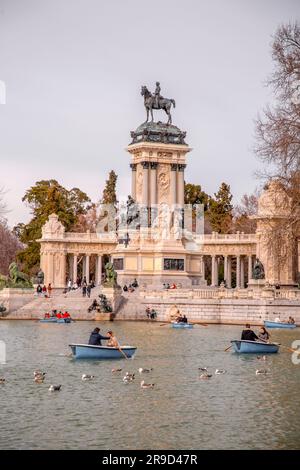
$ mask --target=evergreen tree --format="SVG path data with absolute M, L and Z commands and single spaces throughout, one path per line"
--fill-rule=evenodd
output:
M 101 201 L 102 204 L 111 204 L 115 205 L 117 202 L 116 188 L 117 180 L 118 177 L 114 170 L 111 170 L 109 174 L 107 181 L 106 179 L 106 184 L 104 189 Z
M 231 203 L 233 197 L 230 191 L 230 186 L 223 182 L 220 186 L 218 192 L 214 194 L 214 197 L 210 198 L 208 211 L 208 215 L 211 226 L 213 231 L 220 233 L 229 233 L 231 229 L 232 221 L 232 213 L 233 207 Z

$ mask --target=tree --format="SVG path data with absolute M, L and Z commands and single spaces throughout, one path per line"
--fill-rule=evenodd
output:
M 214 197 L 211 197 L 209 201 L 208 212 L 208 217 L 213 231 L 220 233 L 228 233 L 231 231 L 232 219 L 232 213 L 233 207 L 231 203 L 233 197 L 230 191 L 230 186 L 223 182 L 220 186 L 218 192 L 214 194 Z
M 255 194 L 248 195 L 244 194 L 241 199 L 241 203 L 234 207 L 233 216 L 234 214 L 233 227 L 235 232 L 238 231 L 248 233 L 255 233 L 257 222 L 250 217 L 256 215 L 258 206 L 258 196 Z
M 275 104 L 263 110 L 263 117 L 259 116 L 256 122 L 256 133 L 257 143 L 255 150 L 258 156 L 266 165 L 264 176 L 280 180 L 293 201 L 290 220 L 290 224 L 299 224 L 300 218 L 300 188 L 299 183 L 300 165 L 300 31 L 299 22 L 280 26 L 275 33 L 272 49 L 272 55 L 275 65 L 274 70 L 266 84 L 274 90 Z
M 41 237 L 41 231 L 42 227 L 47 220 L 50 214 L 56 213 L 59 219 L 64 225 L 67 231 L 71 231 L 81 215 L 86 213 L 90 207 L 90 199 L 86 194 L 77 188 L 68 190 L 62 186 L 55 180 L 43 180 L 38 182 L 27 191 L 22 199 L 30 208 L 33 216 L 29 224 L 18 224 L 14 229 L 14 233 L 18 236 L 20 241 L 27 247 L 18 254 L 18 258 L 22 263 L 22 269 L 29 274 L 33 274 L 39 269 L 40 253 L 40 248 L 39 244 L 36 240 Z
M 192 205 L 192 217 L 193 231 L 196 230 L 196 206 L 202 204 L 203 206 L 204 213 L 207 211 L 210 198 L 210 196 L 202 190 L 201 186 L 199 185 L 189 183 L 185 183 L 184 190 L 184 200 L 185 204 L 189 204 Z M 207 218 L 204 218 L 204 233 L 210 233 L 211 229 Z
M 106 181 L 106 185 L 103 191 L 103 193 L 101 201 L 102 204 L 112 204 L 115 206 L 117 202 L 116 187 L 117 180 L 118 176 L 112 169 L 109 174 L 108 178 Z

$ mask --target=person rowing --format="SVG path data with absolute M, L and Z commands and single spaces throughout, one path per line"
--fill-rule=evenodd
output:
M 110 329 L 107 333 L 109 337 L 109 339 L 107 345 L 109 347 L 120 348 L 119 343 L 116 337 L 112 331 Z
M 103 336 L 98 332 L 100 332 L 100 328 L 96 327 L 92 332 L 89 339 L 89 345 L 100 346 L 102 346 L 101 340 L 110 340 L 110 336 Z
M 256 335 L 252 329 L 251 330 L 250 324 L 246 324 L 245 328 L 242 332 L 241 336 L 241 340 L 252 341 L 260 340 L 259 339 L 257 335 Z

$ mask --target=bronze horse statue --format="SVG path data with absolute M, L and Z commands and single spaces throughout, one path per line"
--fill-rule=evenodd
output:
M 148 122 L 149 118 L 149 110 L 151 114 L 151 122 L 153 122 L 153 109 L 161 109 L 165 111 L 168 116 L 168 120 L 167 124 L 171 124 L 172 123 L 172 119 L 170 111 L 172 104 L 175 109 L 175 100 L 173 99 L 164 98 L 160 96 L 158 100 L 158 105 L 157 102 L 156 97 L 152 95 L 152 93 L 148 90 L 146 86 L 142 86 L 141 93 L 142 96 L 144 96 L 144 105 L 146 109 L 147 114 L 147 118 L 145 122 Z

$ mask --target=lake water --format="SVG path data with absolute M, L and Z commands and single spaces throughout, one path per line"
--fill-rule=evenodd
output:
M 86 342 L 92 329 L 96 326 L 94 322 L 77 322 L 69 325 L 59 324 L 43 324 L 27 321 L 0 321 L 0 339 L 7 343 L 7 363 L 0 366 L 0 376 L 6 377 L 6 383 L 0 386 L 0 449 L 242 449 L 300 449 L 300 366 L 292 363 L 290 353 L 283 350 L 278 354 L 268 356 L 267 362 L 259 361 L 256 356 L 239 355 L 224 351 L 230 340 L 239 338 L 241 328 L 236 326 L 196 326 L 191 330 L 176 330 L 158 323 L 130 322 L 99 323 L 103 333 L 112 327 L 122 344 L 135 344 L 138 348 L 134 360 L 102 361 L 75 360 L 67 356 L 70 342 Z M 300 339 L 300 329 L 286 331 L 272 330 L 272 339 L 289 346 L 294 339 Z M 216 368 L 227 369 L 227 374 L 214 376 L 208 380 L 199 380 L 198 367 L 204 366 L 214 373 Z M 153 372 L 142 376 L 146 381 L 155 383 L 154 389 L 140 389 L 141 376 L 136 371 L 140 367 L 153 367 Z M 45 384 L 39 385 L 33 382 L 33 371 L 39 368 L 47 372 Z M 125 385 L 122 380 L 125 371 L 137 373 L 136 381 Z M 51 383 L 62 384 L 61 392 L 51 393 L 47 389 Z M 84 373 L 96 375 L 92 382 L 83 382 L 80 377 Z M 255 374 L 256 368 L 267 368 L 270 374 L 261 376 Z M 111 369 L 116 366 L 124 368 L 121 374 L 112 374 Z

